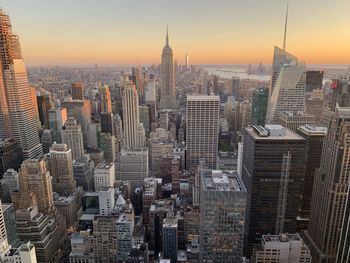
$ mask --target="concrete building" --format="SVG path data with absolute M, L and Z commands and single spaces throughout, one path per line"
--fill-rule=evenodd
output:
M 143 184 L 143 180 L 148 177 L 149 169 L 148 151 L 147 148 L 135 148 L 133 149 L 123 149 L 120 153 L 118 162 L 118 166 L 119 180 L 129 181 L 131 185 L 131 192 L 134 192 L 135 188 Z
M 146 105 L 156 105 L 156 89 L 154 75 L 150 75 L 150 77 L 148 81 L 146 86 L 144 87 L 145 97 L 145 101 Z
M 39 128 L 37 112 L 32 97 L 32 93 L 29 84 L 26 69 L 21 52 L 18 35 L 13 34 L 10 18 L 2 9 L 0 12 L 0 32 L 2 39 L 0 47 L 1 59 L 2 68 L 1 66 L 0 109 L 0 138 L 12 138 L 19 143 L 19 147 L 22 149 L 23 159 L 34 158 L 42 157 L 42 147 L 39 140 Z
M 94 163 L 90 158 L 89 154 L 84 154 L 80 159 L 76 160 L 74 160 L 73 165 L 73 171 L 74 177 L 76 181 L 76 185 L 79 186 L 83 187 L 84 192 L 85 191 L 93 191 L 94 189 L 94 178 L 93 173 L 94 167 Z
M 2 207 L 3 218 L 5 226 L 7 239 L 8 244 L 12 247 L 17 247 L 19 242 L 19 239 L 17 234 L 16 221 L 16 212 L 15 208 L 13 204 L 6 204 L 2 203 L 2 205 L 0 204 Z M 0 224 L 1 226 L 1 221 Z
M 187 149 L 186 154 L 186 165 L 187 169 L 196 167 L 199 163 L 199 159 L 204 158 L 209 169 L 216 169 L 217 165 L 218 147 L 219 119 L 219 109 L 220 103 L 219 96 L 204 96 L 187 95 L 186 120 L 186 145 Z
M 349 144 L 350 136 L 348 132 L 350 128 L 350 109 L 347 107 L 336 107 L 332 115 L 327 133 L 324 139 L 320 167 L 316 171 L 311 203 L 308 229 L 304 232 L 303 237 L 311 252 L 313 263 L 332 263 L 336 262 L 337 254 L 349 240 L 343 235 L 348 230 L 346 221 L 348 211 L 347 204 L 349 185 L 349 175 L 348 171 L 349 163 Z M 338 262 L 346 262 L 348 251 L 345 254 L 340 253 Z
M 60 196 L 56 193 L 54 196 L 54 202 L 55 206 L 65 218 L 66 222 L 66 225 L 69 230 L 74 229 L 75 224 L 77 219 L 78 207 L 79 209 L 78 203 L 77 196 L 73 194 L 72 194 L 68 196 Z
M 42 133 L 41 138 L 41 142 L 43 150 L 43 153 L 46 154 L 49 152 L 50 147 L 51 147 L 53 142 L 51 134 L 51 131 L 49 129 L 45 129 Z
M 312 261 L 310 250 L 305 243 L 301 237 L 297 234 L 281 234 L 279 235 L 263 235 L 261 240 L 261 244 L 255 247 L 253 253 L 252 259 L 251 263 L 271 263 L 275 262 L 284 263 L 311 263 Z
M 15 191 L 19 189 L 19 181 L 18 172 L 13 169 L 9 169 L 5 172 L 3 176 L 3 180 L 6 185 L 8 185 L 10 192 Z
M 83 83 L 81 82 L 76 82 L 71 84 L 71 91 L 72 99 L 75 100 L 83 100 L 84 98 L 84 90 Z
M 136 88 L 128 79 L 124 79 L 123 94 L 122 98 L 123 110 L 123 119 L 124 135 L 124 139 L 125 147 L 127 148 L 144 147 L 145 143 L 145 134 L 142 123 L 140 127 L 139 112 L 139 98 L 137 93 Z
M 160 104 L 160 108 L 166 109 L 170 109 L 175 108 L 176 103 L 175 98 L 175 71 L 173 61 L 173 53 L 171 48 L 169 45 L 169 40 L 168 31 L 167 29 L 166 38 L 166 43 L 164 47 L 162 52 L 161 63 L 161 85 Z
M 63 132 L 63 143 L 68 145 L 72 152 L 72 157 L 74 160 L 78 159 L 83 155 L 84 151 L 83 136 L 82 132 L 81 127 L 77 122 L 77 121 L 73 119 L 68 119 L 70 120 L 67 120 L 64 126 Z
M 254 244 L 258 244 L 262 234 L 296 233 L 297 223 L 297 217 L 299 213 L 300 203 L 300 196 L 303 186 L 305 158 L 305 139 L 290 130 L 278 125 L 266 125 L 265 127 L 259 126 L 247 127 L 244 134 L 243 149 L 242 179 L 247 189 L 248 194 L 247 205 L 245 239 L 245 255 L 251 255 Z M 267 202 L 270 209 L 265 209 Z
M 53 144 L 47 157 L 48 160 L 49 170 L 52 177 L 52 185 L 53 191 L 61 195 L 68 195 L 74 193 L 76 189 L 76 182 L 74 177 L 73 168 L 72 150 L 68 148 L 67 144 Z
M 117 243 L 117 228 L 116 223 L 117 221 L 115 217 L 111 216 L 95 216 L 93 223 L 94 234 L 93 235 L 93 248 L 95 260 L 95 263 L 118 263 L 117 252 L 118 252 Z
M 200 207 L 200 262 L 206 262 L 210 261 L 221 262 L 240 262 L 243 254 L 245 218 L 246 214 L 247 191 L 243 183 L 234 171 L 226 171 L 202 169 L 200 172 L 201 180 Z
M 1 177 L 8 169 L 15 169 L 15 170 L 19 169 L 23 159 L 22 155 L 22 151 L 19 144 L 15 140 L 11 139 L 0 139 L 0 173 Z
M 94 255 L 93 250 L 93 238 L 91 232 L 92 231 L 83 231 L 79 232 L 74 232 L 71 237 L 71 252 L 69 255 L 69 263 L 95 263 Z
M 88 192 L 84 194 L 83 201 L 83 209 L 84 213 L 91 214 L 97 214 L 103 216 L 107 216 L 111 215 L 113 210 L 115 206 L 115 192 L 114 188 L 109 188 L 107 189 L 101 190 L 97 192 Z
M 116 138 L 112 135 L 108 133 L 102 133 L 100 137 L 100 141 L 101 143 L 100 148 L 103 150 L 104 156 L 105 161 L 109 163 L 114 163 L 116 160 Z
M 312 125 L 314 124 L 315 120 L 314 116 L 311 116 L 303 112 L 299 111 L 294 112 L 290 111 L 284 111 L 280 113 L 278 123 L 279 121 L 279 124 L 295 132 L 298 130 L 299 126 Z
M 1 262 L 6 263 L 14 263 L 12 262 L 19 263 L 37 263 L 36 253 L 34 244 L 29 241 L 20 246 L 19 248 L 10 249 L 1 259 L 0 255 Z
M 111 187 L 112 188 L 114 187 L 115 177 L 115 167 L 114 163 L 107 163 L 103 162 L 98 164 L 95 168 L 94 172 L 94 176 L 95 190 L 98 191 L 102 190 L 102 189 Z
M 132 239 L 134 227 L 134 223 L 135 219 L 132 205 L 128 199 L 128 204 L 126 205 L 130 207 L 122 213 L 118 218 L 116 222 L 117 232 L 118 254 L 118 260 L 120 261 L 127 260 L 129 254 L 132 248 Z

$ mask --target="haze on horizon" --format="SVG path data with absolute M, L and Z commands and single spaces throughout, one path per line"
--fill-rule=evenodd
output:
M 27 65 L 84 64 L 146 64 L 159 63 L 162 49 L 165 42 L 165 25 L 169 24 L 170 44 L 179 63 L 184 64 L 184 55 L 188 52 L 191 64 L 256 64 L 260 62 L 270 65 L 274 45 L 282 46 L 286 4 L 287 0 L 249 0 L 245 1 L 233 0 L 175 0 L 150 0 L 146 1 L 126 0 L 106 0 L 100 1 L 88 0 L 62 1 L 15 0 L 13 1 L 2 1 L 1 7 L 10 15 L 14 31 L 19 35 L 23 54 Z M 350 64 L 350 35 L 349 31 L 350 19 L 348 12 L 350 8 L 350 0 L 290 0 L 287 42 L 287 51 L 309 64 Z

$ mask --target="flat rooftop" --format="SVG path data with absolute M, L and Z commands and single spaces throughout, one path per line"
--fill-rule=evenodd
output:
M 103 162 L 99 163 L 95 169 L 110 169 L 113 165 L 114 167 L 114 163 L 106 163 Z
M 214 170 L 204 169 L 206 170 L 202 170 L 201 178 L 204 189 L 208 191 L 223 191 L 242 192 L 246 192 L 246 189 L 243 184 L 241 180 L 235 171 Z
M 298 130 L 304 133 L 304 134 L 318 136 L 316 135 L 322 136 L 326 135 L 327 131 L 327 128 L 325 127 L 310 125 L 306 125 L 304 126 L 299 126 Z
M 266 125 L 265 127 L 259 126 L 246 127 L 245 130 L 252 138 L 259 140 L 304 140 L 304 138 L 291 130 L 280 125 Z
M 262 235 L 262 241 L 263 243 L 272 242 L 283 242 L 298 241 L 302 241 L 302 238 L 298 235 L 300 234 L 281 234 L 279 235 Z

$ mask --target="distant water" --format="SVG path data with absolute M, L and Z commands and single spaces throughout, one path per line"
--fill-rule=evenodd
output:
M 269 81 L 271 77 L 270 74 L 262 75 L 251 74 L 247 74 L 247 66 L 243 67 L 231 66 L 227 65 L 229 66 L 203 66 L 203 69 L 206 70 L 209 75 L 217 75 L 222 78 L 225 78 L 230 79 L 233 77 L 237 77 L 241 79 L 248 79 L 265 81 Z

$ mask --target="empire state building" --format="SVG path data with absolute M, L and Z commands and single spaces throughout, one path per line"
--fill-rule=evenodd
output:
M 175 108 L 175 85 L 173 57 L 173 52 L 170 46 L 169 45 L 169 40 L 168 31 L 167 29 L 166 40 L 166 44 L 163 49 L 162 53 L 161 66 L 161 85 L 160 104 L 160 108 L 165 109 L 170 109 Z

